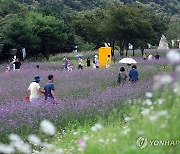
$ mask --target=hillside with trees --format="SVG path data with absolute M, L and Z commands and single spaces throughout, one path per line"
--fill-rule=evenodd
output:
M 25 47 L 27 51 L 27 56 L 36 58 L 42 55 L 48 59 L 50 54 L 54 54 L 64 52 L 72 52 L 75 46 L 78 45 L 78 50 L 93 50 L 106 42 L 111 42 L 110 46 L 114 49 L 114 45 L 118 46 L 122 55 L 127 48 L 129 43 L 133 44 L 135 48 L 139 48 L 143 50 L 147 45 L 148 42 L 155 46 L 157 45 L 162 34 L 168 35 L 170 39 L 175 39 L 179 38 L 179 34 L 173 31 L 179 31 L 179 21 L 180 2 L 176 0 L 141 0 L 137 1 L 131 0 L 80 0 L 75 1 L 69 0 L 0 0 L 0 56 L 2 60 L 6 57 L 10 57 L 10 49 L 17 48 L 19 51 Z

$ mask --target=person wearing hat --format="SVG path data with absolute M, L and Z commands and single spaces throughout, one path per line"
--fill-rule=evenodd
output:
M 39 98 L 41 93 L 44 93 L 44 91 L 40 89 L 40 87 L 39 83 L 41 79 L 39 76 L 38 76 L 34 77 L 34 78 L 32 82 L 28 88 L 27 91 L 30 91 L 30 102 L 34 102 L 35 101 Z

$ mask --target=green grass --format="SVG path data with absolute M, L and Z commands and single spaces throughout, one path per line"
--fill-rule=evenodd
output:
M 78 151 L 78 140 L 82 139 L 86 141 L 86 146 L 83 153 L 87 154 L 107 154 L 130 153 L 150 153 L 148 154 L 157 153 L 157 154 L 164 153 L 171 153 L 176 154 L 180 150 L 180 146 L 174 145 L 159 146 L 155 145 L 150 145 L 150 140 L 176 141 L 180 141 L 180 122 L 178 119 L 180 118 L 180 114 L 179 110 L 180 106 L 180 96 L 174 93 L 170 90 L 165 90 L 162 92 L 157 92 L 152 99 L 153 104 L 149 106 L 147 105 L 143 105 L 143 101 L 135 101 L 125 102 L 121 108 L 113 111 L 106 119 L 101 118 L 96 122 L 101 124 L 104 127 L 96 132 L 91 131 L 92 124 L 87 122 L 84 126 L 79 125 L 78 122 L 74 129 L 73 126 L 69 126 L 67 130 L 63 133 L 59 133 L 52 139 L 52 143 L 58 147 L 64 149 L 66 149 L 65 153 L 82 153 L 81 151 Z M 148 145 L 145 149 L 141 149 L 136 146 L 136 142 L 137 138 L 143 136 L 147 136 L 148 140 Z M 163 112 L 167 112 L 167 114 L 160 116 L 154 121 L 149 119 L 152 118 L 159 113 Z M 149 115 L 141 115 L 142 108 L 146 108 L 150 111 Z M 156 103 L 161 99 L 165 101 L 161 104 Z M 133 120 L 127 121 L 125 120 L 125 117 L 129 117 Z

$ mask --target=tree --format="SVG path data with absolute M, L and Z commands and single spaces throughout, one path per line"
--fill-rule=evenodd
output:
M 93 9 L 95 10 L 84 12 L 78 13 L 74 21 L 74 26 L 76 33 L 77 34 L 81 36 L 85 41 L 88 41 L 92 43 L 96 44 L 97 47 L 101 46 L 105 41 L 106 43 L 106 36 L 104 36 L 103 30 L 104 18 L 103 10 L 97 9 Z
M 169 26 L 168 25 L 168 30 L 166 31 L 166 35 L 169 41 L 170 40 L 175 40 L 180 39 L 180 21 L 176 21 L 178 22 L 171 22 Z
M 15 17 L 20 16 L 18 17 L 22 16 L 21 17 L 26 15 L 27 10 L 26 6 L 23 5 L 16 2 L 17 1 L 11 0 L 0 0 L 0 54 L 2 59 L 5 59 L 3 58 L 7 57 L 9 50 L 5 48 L 3 41 L 5 36 L 4 37 L 3 31 L 4 33 L 4 29 L 8 23 L 10 23 Z
M 127 50 L 129 43 L 133 44 L 134 46 L 138 41 L 139 40 L 144 40 L 144 42 L 148 41 L 146 40 L 152 38 L 152 29 L 151 25 L 147 19 L 142 15 L 141 11 L 138 7 L 126 5 L 112 5 L 107 11 L 106 28 L 106 33 L 109 34 L 108 36 L 110 40 L 113 40 L 117 43 L 120 48 L 120 55 L 123 55 L 125 50 L 127 56 Z
M 54 53 L 55 52 L 59 52 L 59 50 L 63 50 L 64 46 L 65 48 L 67 37 L 66 28 L 64 24 L 63 20 L 57 19 L 56 17 L 52 16 L 43 16 L 42 14 L 33 12 L 30 12 L 29 15 L 28 19 L 28 23 L 32 25 L 32 28 L 35 35 L 36 35 L 40 38 L 41 42 L 41 50 L 45 52 L 43 52 L 47 60 L 49 59 L 49 50 Z
M 19 50 L 25 47 L 28 50 L 26 51 L 31 51 L 35 50 L 38 46 L 39 41 L 40 42 L 39 38 L 35 35 L 33 35 L 33 31 L 31 25 L 27 24 L 27 22 L 22 18 L 14 18 L 4 29 L 3 33 L 4 37 L 3 42 L 4 46 L 9 50 L 6 50 L 6 52 L 9 52 L 11 48 L 17 48 Z
M 65 26 L 63 20 L 57 19 L 56 17 L 50 16 L 44 16 L 40 13 L 30 12 L 26 18 L 27 19 L 21 18 L 14 18 L 14 20 L 8 24 L 4 30 L 4 38 L 3 42 L 5 46 L 6 49 L 14 48 L 23 49 L 21 48 L 25 47 L 31 56 L 36 56 L 41 52 L 43 53 L 47 60 L 48 58 L 49 60 L 49 54 L 51 53 L 55 53 L 59 52 L 65 48 L 67 39 L 68 39 L 66 27 Z

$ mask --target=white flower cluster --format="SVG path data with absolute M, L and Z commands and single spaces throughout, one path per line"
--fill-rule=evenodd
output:
M 148 92 L 145 94 L 147 98 L 152 98 L 153 96 L 152 92 Z
M 126 122 L 132 121 L 134 119 L 131 117 L 125 117 L 124 120 Z
M 1 144 L 0 142 L 0 153 L 6 153 L 4 154 L 8 153 L 6 154 L 12 153 L 16 152 L 15 151 L 14 147 L 11 145 Z
M 179 63 L 180 63 L 180 52 L 176 50 L 170 50 L 166 56 L 168 59 L 172 64 Z
M 153 122 L 154 122 L 161 116 L 162 116 L 168 119 L 169 117 L 168 112 L 165 110 L 163 110 L 158 112 L 154 115 L 150 116 L 149 115 L 149 119 Z
M 160 98 L 158 100 L 153 103 L 155 104 L 159 104 L 160 105 L 164 103 L 164 99 Z
M 117 139 L 116 138 L 108 139 L 110 138 L 102 139 L 104 138 L 99 138 L 97 141 L 100 143 L 106 144 L 113 143 L 117 142 Z
M 145 116 L 149 115 L 150 111 L 150 109 L 142 108 L 141 114 L 144 116 Z
M 35 135 L 33 134 L 29 135 L 28 138 L 29 142 L 37 146 L 40 146 L 41 144 L 41 139 Z
M 95 132 L 102 129 L 103 128 L 101 124 L 98 123 L 96 124 L 95 125 L 91 127 L 91 130 Z
M 83 137 L 82 137 L 84 141 L 86 141 L 90 138 L 89 137 L 88 135 L 83 135 Z
M 30 154 L 32 152 L 30 144 L 24 142 L 18 135 L 14 134 L 11 134 L 9 135 L 10 143 L 9 145 L 4 144 L 0 144 L 0 153 L 16 153 L 14 152 L 19 151 L 21 153 L 26 154 Z
M 158 75 L 154 77 L 154 82 L 153 89 L 155 90 L 159 90 L 162 86 L 167 85 L 173 82 L 173 80 L 171 76 L 167 74 L 163 74 L 165 75 Z
M 176 83 L 175 82 L 173 92 L 178 95 L 180 95 L 180 84 Z
M 63 152 L 62 148 L 58 149 L 53 145 L 46 142 L 42 142 L 40 138 L 37 136 L 33 134 L 29 135 L 28 138 L 29 143 L 25 143 L 21 138 L 21 137 L 16 134 L 11 134 L 9 135 L 10 143 L 9 145 L 0 143 L 0 153 L 10 154 L 11 153 L 16 153 L 16 152 L 24 154 L 45 154 L 49 153 L 54 154 L 62 154 Z M 50 136 L 54 135 L 56 130 L 54 126 L 51 122 L 47 120 L 43 120 L 40 125 L 40 130 L 46 134 L 46 135 L 50 135 Z M 33 145 L 41 147 L 43 149 L 40 151 L 38 151 L 32 148 L 34 146 L 30 146 Z
M 127 135 L 131 130 L 128 126 L 124 126 L 123 129 L 122 133 L 123 135 Z
M 149 106 L 153 105 L 153 101 L 152 103 L 151 99 L 147 99 L 141 103 L 143 104 L 141 105 L 148 105 Z
M 55 134 L 56 130 L 55 126 L 49 121 L 47 120 L 43 120 L 40 124 L 40 130 L 47 135 L 52 136 Z

